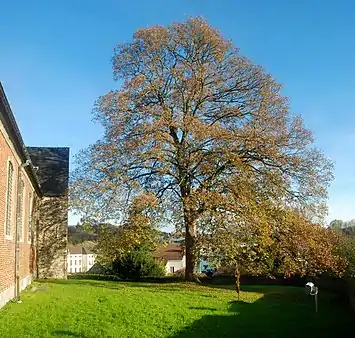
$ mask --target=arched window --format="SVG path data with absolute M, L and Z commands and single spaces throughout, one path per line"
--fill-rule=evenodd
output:
M 24 182 L 22 178 L 21 178 L 19 182 L 18 193 L 19 197 L 18 216 L 18 235 L 17 239 L 18 241 L 22 241 L 23 239 L 23 230 L 24 216 L 23 218 L 24 210 Z
M 13 166 L 11 162 L 9 162 L 8 165 L 7 186 L 6 200 L 5 219 L 5 232 L 6 236 L 11 236 L 11 230 L 12 232 L 11 225 L 12 217 L 13 187 L 14 174 L 14 170 Z
M 32 195 L 31 190 L 28 194 L 28 238 L 27 238 L 29 243 L 33 242 L 32 241 L 33 228 L 32 225 L 32 205 L 33 201 L 32 199 Z

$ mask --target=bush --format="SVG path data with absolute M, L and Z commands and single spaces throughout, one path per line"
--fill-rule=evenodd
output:
M 112 273 L 120 278 L 128 280 L 137 280 L 148 277 L 158 277 L 165 276 L 166 271 L 164 266 L 156 261 L 153 256 L 151 252 L 147 250 L 138 248 L 126 254 L 121 256 L 115 260 L 112 264 Z
M 347 263 L 346 276 L 349 278 L 355 278 L 355 238 L 347 235 L 346 235 L 341 238 L 340 247 L 340 254 L 346 259 Z
M 339 254 L 346 260 L 347 264 L 346 270 L 343 278 L 346 282 L 346 290 L 348 297 L 349 302 L 352 308 L 355 310 L 355 238 L 346 234 L 341 236 L 339 244 Z
M 185 268 L 181 268 L 183 269 L 180 269 L 174 272 L 173 275 L 177 277 L 184 277 L 185 275 Z
M 217 268 L 218 269 L 214 272 L 214 276 L 218 277 L 221 276 L 234 276 L 234 270 L 235 270 L 233 266 L 224 266 Z

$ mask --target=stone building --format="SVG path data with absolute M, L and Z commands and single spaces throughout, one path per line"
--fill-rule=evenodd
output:
M 30 284 L 33 278 L 66 278 L 68 197 L 69 148 L 26 147 L 24 143 L 2 86 L 0 82 L 0 307 L 12 298 L 19 297 L 20 291 Z

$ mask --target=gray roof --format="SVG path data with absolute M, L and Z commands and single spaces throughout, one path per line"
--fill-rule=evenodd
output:
M 27 147 L 32 162 L 34 166 L 44 195 L 47 196 L 60 196 L 65 194 L 68 188 L 69 174 L 69 148 L 65 147 L 56 148 L 54 147 Z
M 83 254 L 83 248 L 82 246 L 78 246 L 68 245 L 68 249 L 70 254 Z
M 182 245 L 177 243 L 169 243 L 169 244 L 161 246 L 155 251 L 154 256 L 156 258 L 168 260 L 182 260 L 182 259 L 184 255 L 184 249 Z
M 37 192 L 39 195 L 52 196 L 60 196 L 66 193 L 68 188 L 69 170 L 69 148 L 30 147 L 26 148 L 19 129 L 3 88 L 0 81 L 0 120 L 14 145 L 17 153 L 21 160 L 22 164 L 29 163 L 24 168 Z
M 68 245 L 68 249 L 70 254 L 93 254 L 95 253 L 91 250 L 81 245 Z

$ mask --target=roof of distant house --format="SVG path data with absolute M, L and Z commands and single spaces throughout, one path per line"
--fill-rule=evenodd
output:
M 72 245 L 68 245 L 68 249 L 70 254 L 94 254 L 94 252 L 90 249 L 81 245 L 75 245 L 77 246 Z
M 157 258 L 159 258 L 167 260 L 180 260 L 183 258 L 184 254 L 184 250 L 182 245 L 181 244 L 173 243 L 168 244 L 168 245 L 160 247 L 155 251 L 154 256 Z
M 83 254 L 83 247 L 79 245 L 79 246 L 68 245 L 68 249 L 70 254 Z

